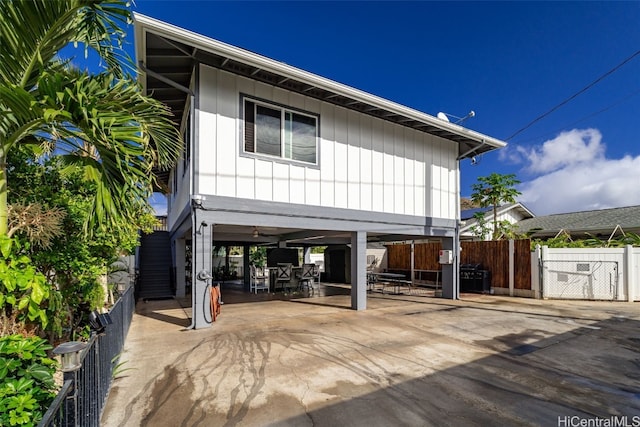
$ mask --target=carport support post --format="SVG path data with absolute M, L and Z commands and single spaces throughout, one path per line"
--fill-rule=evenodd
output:
M 183 298 L 186 293 L 186 257 L 185 253 L 186 249 L 186 242 L 184 238 L 174 239 L 174 258 L 176 285 L 176 298 Z
M 455 238 L 449 237 L 442 238 L 442 250 L 449 250 L 453 251 L 453 264 L 441 264 L 442 272 L 442 297 L 448 299 L 459 299 L 458 267 L 459 265 L 459 244 Z
M 196 230 L 192 244 L 193 246 L 192 254 L 193 258 L 192 264 L 194 265 L 192 280 L 192 306 L 193 328 L 196 329 L 206 328 L 211 326 L 211 314 L 208 285 L 213 280 L 202 280 L 198 279 L 198 273 L 202 271 L 212 274 L 212 235 L 213 225 L 211 224 L 204 226 L 202 221 L 196 220 L 194 226 Z
M 245 244 L 243 247 L 243 282 L 245 289 L 250 291 L 250 284 L 251 280 L 250 275 L 250 245 Z
M 366 237 L 366 232 L 359 231 L 351 233 L 351 308 L 355 310 L 366 310 L 366 305 L 366 246 L 367 242 Z

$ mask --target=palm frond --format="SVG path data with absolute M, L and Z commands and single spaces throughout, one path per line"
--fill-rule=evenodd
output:
M 70 43 L 81 43 L 88 49 L 95 50 L 105 61 L 109 69 L 118 76 L 123 76 L 123 52 L 122 45 L 125 34 L 123 28 L 130 19 L 130 12 L 125 1 L 119 0 L 5 0 L 0 3 L 0 55 L 3 59 L 0 63 L 0 77 L 4 83 L 10 82 L 28 90 L 34 86 L 41 71 L 54 60 L 58 52 Z
M 47 112 L 47 129 L 55 129 L 55 137 L 50 137 L 57 150 L 69 153 L 62 158 L 68 164 L 82 167 L 86 179 L 96 184 L 97 193 L 93 209 L 92 219 L 97 225 L 108 226 L 120 219 L 138 215 L 141 208 L 148 205 L 147 200 L 152 194 L 152 167 L 167 167 L 177 160 L 182 145 L 180 136 L 171 119 L 171 113 L 164 105 L 142 95 L 136 83 L 125 79 L 119 80 L 107 73 L 91 75 L 73 69 L 65 73 L 43 74 L 38 81 L 38 93 L 42 103 L 42 110 Z

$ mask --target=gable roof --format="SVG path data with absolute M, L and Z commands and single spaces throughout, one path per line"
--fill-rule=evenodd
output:
M 517 202 L 517 203 L 508 204 L 499 206 L 497 210 L 498 215 L 506 212 L 510 210 L 516 210 L 520 212 L 525 216 L 533 217 L 534 215 L 528 208 L 521 203 Z M 489 206 L 490 207 L 468 209 L 461 211 L 461 221 L 469 220 L 473 220 L 475 213 L 486 213 L 492 211 L 493 207 Z
M 485 207 L 483 208 L 475 208 L 463 210 L 462 209 L 460 215 L 461 213 L 460 219 L 463 221 L 469 220 L 473 219 L 475 214 L 478 213 L 484 213 L 488 212 L 492 210 L 492 207 Z
M 492 213 L 493 207 L 489 206 L 490 207 L 468 209 L 461 211 L 461 220 L 460 235 L 466 237 L 471 236 L 471 230 L 478 221 L 473 217 L 477 213 L 483 213 L 488 221 L 492 221 Z M 498 207 L 497 212 L 498 216 L 512 210 L 519 212 L 524 217 L 533 217 L 534 215 L 531 211 L 522 204 L 518 202 L 516 203 L 503 205 Z
M 233 46 L 134 12 L 136 58 L 141 69 L 139 79 L 148 94 L 170 106 L 179 123 L 185 110 L 191 92 L 189 88 L 195 68 L 200 63 L 324 101 L 395 123 L 457 142 L 459 146 L 459 159 L 466 158 L 506 146 L 506 142 L 494 138 L 376 96 L 240 48 Z
M 597 210 L 540 216 L 520 221 L 517 225 L 519 232 L 524 233 L 538 229 L 531 237 L 553 237 L 563 230 L 568 232 L 575 237 L 581 237 L 588 234 L 608 237 L 618 225 L 624 232 L 640 233 L 640 206 L 625 207 Z

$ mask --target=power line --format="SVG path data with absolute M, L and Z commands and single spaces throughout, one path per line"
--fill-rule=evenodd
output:
M 637 56 L 640 55 L 640 49 L 619 64 L 576 93 L 563 101 L 548 111 L 533 120 L 525 126 L 517 131 L 509 137 L 504 140 L 509 141 L 517 135 L 524 131 L 543 118 L 547 116 L 569 102 L 574 99 L 581 94 L 585 92 L 605 78 L 616 71 Z
M 640 92 L 640 88 L 630 93 L 624 97 L 609 105 L 599 110 L 589 114 L 569 124 L 565 125 L 561 128 L 555 130 L 523 141 L 516 141 L 517 143 L 522 144 L 530 142 L 549 136 L 569 127 L 571 127 L 583 121 L 602 113 L 607 111 L 621 104 L 634 96 L 638 95 Z

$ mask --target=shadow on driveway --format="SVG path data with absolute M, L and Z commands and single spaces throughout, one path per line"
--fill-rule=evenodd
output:
M 176 324 L 160 322 L 155 318 L 136 315 L 123 355 L 137 372 L 115 381 L 103 418 L 103 425 L 194 426 L 299 426 L 550 425 L 557 426 L 562 417 L 601 418 L 626 415 L 630 423 L 640 412 L 640 314 L 637 304 L 526 300 L 506 297 L 470 297 L 463 302 L 382 295 L 369 295 L 369 310 L 359 312 L 338 308 L 349 301 L 348 294 L 329 297 L 296 301 L 270 301 L 225 306 L 220 320 L 209 329 L 179 333 Z M 174 301 L 174 312 L 165 307 L 170 318 L 182 310 Z

